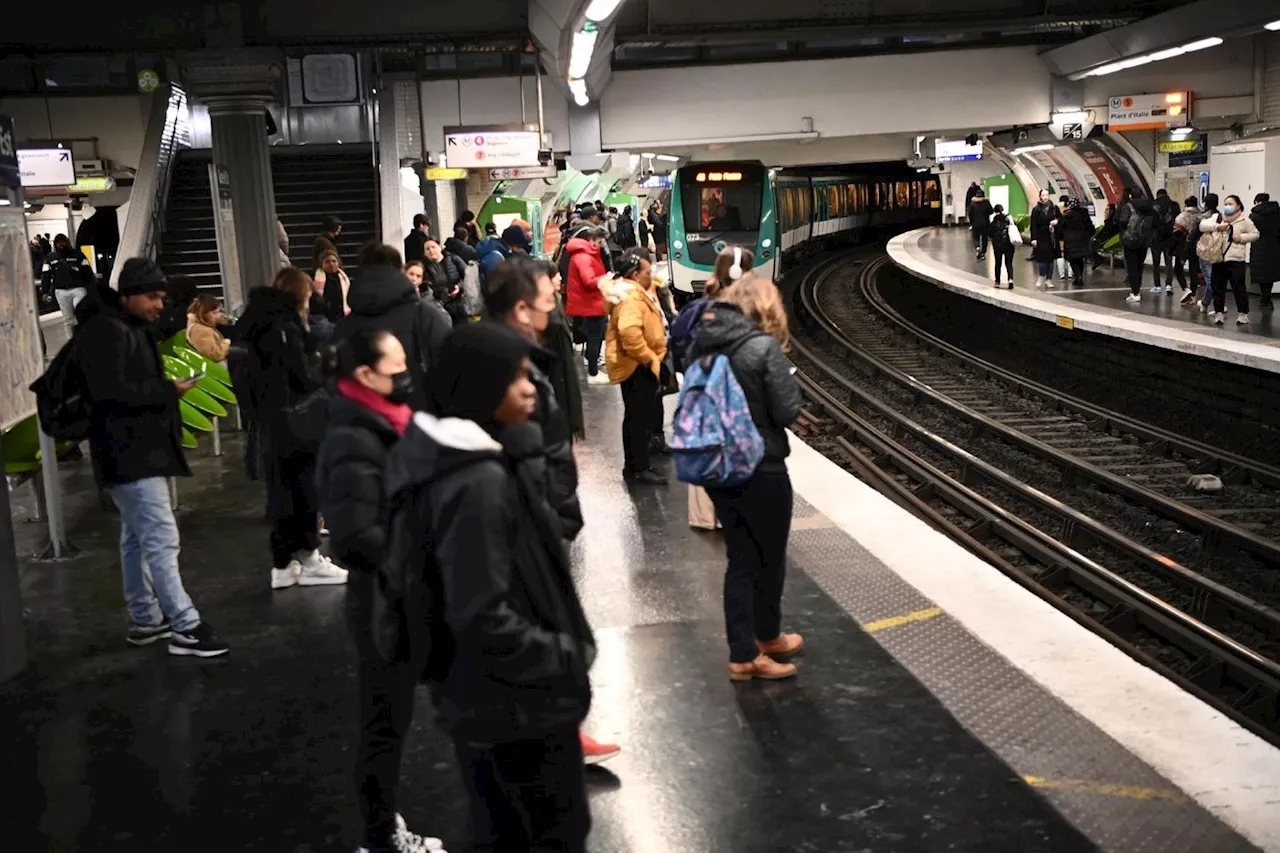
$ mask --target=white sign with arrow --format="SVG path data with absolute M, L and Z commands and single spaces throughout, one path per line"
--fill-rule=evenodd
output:
M 21 182 L 23 187 L 48 187 L 69 186 L 77 183 L 71 149 L 67 148 L 20 148 L 17 152 Z

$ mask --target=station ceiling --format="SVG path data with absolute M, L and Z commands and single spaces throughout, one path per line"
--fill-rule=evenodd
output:
M 615 67 L 748 61 L 1009 43 L 1039 43 L 1049 47 L 1132 22 L 1184 4 L 1188 0 L 697 0 L 625 0 L 616 27 Z M 43 16 L 9 16 L 0 35 L 0 51 L 21 54 L 181 50 L 248 45 L 298 47 L 348 46 L 420 47 L 461 52 L 496 50 L 521 43 L 528 29 L 528 0 L 486 0 L 482 3 L 387 0 L 320 2 L 313 0 L 217 0 L 178 4 L 156 4 L 147 0 L 116 0 L 109 4 L 83 4 L 52 27 Z

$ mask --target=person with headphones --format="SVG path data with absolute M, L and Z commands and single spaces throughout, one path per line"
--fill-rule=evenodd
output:
M 612 281 L 604 284 L 605 298 L 611 307 L 606 337 L 606 365 L 610 382 L 621 386 L 624 411 L 622 430 L 624 453 L 623 478 L 630 482 L 652 485 L 667 485 L 668 479 L 650 465 L 650 442 L 661 415 L 660 379 L 667 350 L 666 321 L 655 291 L 651 261 L 642 253 L 629 249 L 622 257 Z
M 686 352 L 694 340 L 698 326 L 707 306 L 721 290 L 730 286 L 753 268 L 754 254 L 749 250 L 736 245 L 723 250 L 717 257 L 711 278 L 705 282 L 702 296 L 686 305 L 672 324 L 670 332 L 670 344 L 678 369 L 683 370 Z M 693 529 L 714 530 L 720 527 L 713 503 L 704 488 L 690 484 L 688 498 L 688 523 Z

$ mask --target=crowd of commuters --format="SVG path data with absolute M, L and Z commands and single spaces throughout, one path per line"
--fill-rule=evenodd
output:
M 1250 324 L 1249 281 L 1258 289 L 1261 310 L 1272 311 L 1272 289 L 1280 277 L 1280 205 L 1265 192 L 1256 194 L 1248 208 L 1240 196 L 1231 195 L 1223 199 L 1211 192 L 1202 200 L 1189 196 L 1181 206 L 1162 188 L 1149 200 L 1140 189 L 1128 188 L 1119 205 L 1108 205 L 1102 226 L 1097 229 L 1080 200 L 1063 195 L 1055 205 L 1048 190 L 1042 190 L 1029 218 L 1029 242 L 1036 269 L 1036 287 L 1053 290 L 1056 279 L 1062 283 L 1083 282 L 1086 263 L 1091 257 L 1095 271 L 1104 261 L 1100 252 L 1114 237 L 1119 240 L 1130 305 L 1141 303 L 1144 273 L 1150 257 L 1153 294 L 1173 294 L 1175 282 L 1182 294 L 1181 305 L 1196 306 L 1218 327 L 1226 322 L 1226 291 L 1233 293 L 1237 326 Z M 1013 256 L 1022 238 L 1012 217 L 1000 205 L 990 206 L 980 188 L 969 188 L 967 208 L 976 259 L 984 260 L 988 238 L 995 251 L 995 284 L 999 288 L 1004 274 L 1013 289 Z
M 727 557 L 724 603 L 731 680 L 790 678 L 802 638 L 782 632 L 781 603 L 791 511 L 786 428 L 799 416 L 800 396 L 784 354 L 788 341 L 786 314 L 776 285 L 751 274 L 752 253 L 737 247 L 722 252 L 703 296 L 677 316 L 628 210 L 613 213 L 594 206 L 566 226 L 567 269 L 529 256 L 529 225 L 520 221 L 482 241 L 476 217 L 466 212 L 443 245 L 419 216 L 405 241 L 408 262 L 390 245 L 365 244 L 349 277 L 335 242 L 342 224 L 330 217 L 314 244 L 315 275 L 289 266 L 251 293 L 234 324 L 213 297 L 196 293 L 165 306 L 174 284 L 149 260 L 127 260 L 117 290 L 99 286 L 78 304 L 76 342 L 92 411 L 89 439 L 97 475 L 120 512 L 122 576 L 133 646 L 168 640 L 171 654 L 214 658 L 229 651 L 186 594 L 178 567 L 179 540 L 167 480 L 189 474 L 181 446 L 180 399 L 197 381 L 167 379 L 157 345 L 165 312 L 178 312 L 189 346 L 231 369 L 246 430 L 247 469 L 265 483 L 271 589 L 347 584 L 347 617 L 356 650 L 360 715 L 355 777 L 367 853 L 440 849 L 440 841 L 410 831 L 397 809 L 398 780 L 418 684 L 428 685 L 445 731 L 452 737 L 470 804 L 470 849 L 584 851 L 589 822 L 582 767 L 619 753 L 579 730 L 592 701 L 589 677 L 596 644 L 572 580 L 567 546 L 584 528 L 573 445 L 584 438 L 583 385 L 617 384 L 622 396 L 622 477 L 638 487 L 668 484 L 657 460 L 672 453 L 664 434 L 664 398 L 678 392 L 681 366 L 691 359 L 727 358 L 766 450 L 751 478 L 732 487 L 689 488 L 707 527 L 724 529 Z M 469 278 L 479 279 L 479 309 L 459 310 Z M 644 217 L 656 229 L 660 208 Z

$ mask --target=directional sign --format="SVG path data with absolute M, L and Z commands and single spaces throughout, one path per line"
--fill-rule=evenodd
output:
M 25 149 L 19 148 L 17 153 L 22 185 L 28 187 L 70 186 L 76 182 L 76 178 L 71 150 L 67 148 L 39 148 Z
M 425 171 L 427 181 L 436 181 L 465 180 L 468 175 L 467 169 L 446 167 L 428 167 Z
M 1063 125 L 1062 132 L 1062 140 L 1084 140 L 1084 123 L 1070 123 Z
M 542 178 L 554 178 L 558 176 L 558 170 L 554 165 L 544 166 L 501 168 L 489 168 L 489 177 L 490 181 L 514 180 L 524 180 Z
M 451 168 L 475 168 L 539 166 L 540 137 L 537 131 L 513 130 L 472 130 L 461 128 L 451 128 L 446 130 L 446 159 Z

